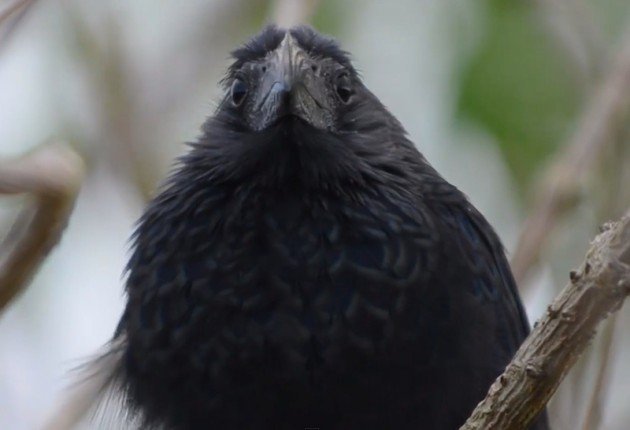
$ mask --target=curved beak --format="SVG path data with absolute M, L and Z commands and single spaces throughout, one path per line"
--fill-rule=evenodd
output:
M 267 68 L 257 89 L 252 112 L 252 122 L 255 129 L 262 130 L 274 124 L 283 117 L 292 116 L 300 118 L 314 127 L 325 129 L 329 127 L 332 119 L 332 110 L 329 104 L 324 80 L 313 70 L 311 61 L 308 55 L 299 45 L 289 31 L 277 49 L 268 55 Z

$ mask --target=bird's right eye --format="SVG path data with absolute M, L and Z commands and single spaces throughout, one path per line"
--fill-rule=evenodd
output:
M 231 93 L 232 101 L 235 106 L 239 106 L 243 101 L 246 95 L 248 90 L 247 85 L 242 79 L 236 78 L 233 82 L 231 89 Z

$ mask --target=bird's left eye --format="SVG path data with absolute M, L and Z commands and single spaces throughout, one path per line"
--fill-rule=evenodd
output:
M 246 95 L 248 90 L 247 85 L 242 79 L 236 78 L 233 83 L 231 89 L 231 93 L 232 101 L 235 106 L 239 106 L 244 99 Z
M 337 78 L 336 87 L 336 91 L 339 98 L 343 103 L 348 103 L 353 93 L 352 84 L 350 78 L 347 73 L 343 73 Z

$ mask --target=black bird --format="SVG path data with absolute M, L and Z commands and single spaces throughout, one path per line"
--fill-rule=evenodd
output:
M 124 397 L 125 406 L 143 429 L 440 429 L 457 429 L 485 394 L 530 330 L 502 246 L 491 226 L 458 189 L 443 179 L 409 141 L 402 126 L 363 84 L 345 52 L 332 40 L 303 25 L 287 30 L 271 26 L 233 53 L 234 60 L 224 80 L 226 93 L 214 115 L 203 126 L 202 133 L 143 214 L 136 231 L 126 287 L 128 301 L 107 357 L 107 384 Z M 543 416 L 534 428 L 548 428 Z

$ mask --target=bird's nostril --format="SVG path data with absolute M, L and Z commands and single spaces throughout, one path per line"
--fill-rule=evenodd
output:
M 283 93 L 287 93 L 289 89 L 287 84 L 283 82 L 275 82 L 272 86 L 270 90 L 270 94 L 277 95 L 279 95 Z

